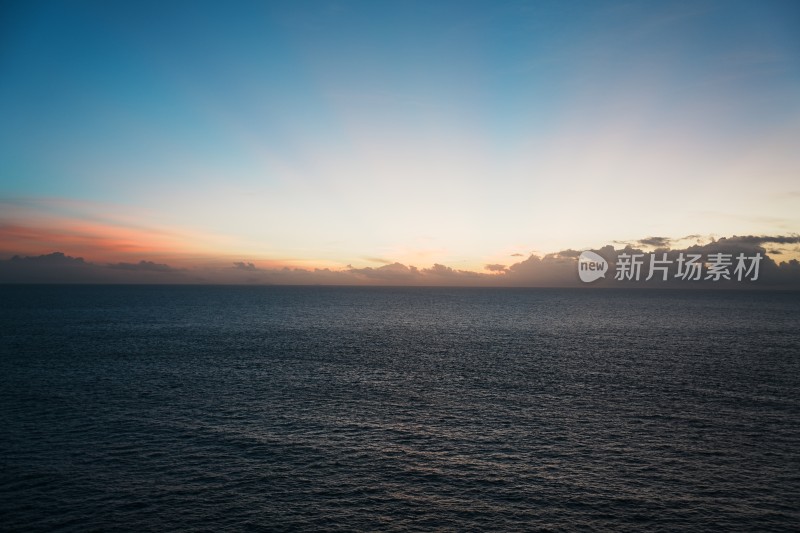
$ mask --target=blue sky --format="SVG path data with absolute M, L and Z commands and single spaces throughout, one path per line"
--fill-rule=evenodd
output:
M 648 236 L 783 234 L 800 228 L 800 155 L 800 3 L 785 2 L 318 2 L 20 2 L 3 4 L 0 71 L 0 198 L 6 207 L 0 221 L 7 226 L 35 228 L 53 237 L 38 248 L 6 245 L 4 252 L 48 251 L 59 228 L 67 228 L 76 253 L 91 254 L 92 224 L 107 244 L 116 228 L 141 230 L 141 240 L 174 233 L 169 249 L 197 258 L 237 256 L 276 264 L 336 266 L 369 264 L 371 258 L 425 265 L 440 262 L 474 270 L 517 253 L 550 252 Z

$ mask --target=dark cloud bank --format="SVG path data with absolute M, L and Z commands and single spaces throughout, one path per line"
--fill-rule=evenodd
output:
M 769 255 L 800 243 L 799 235 L 777 236 L 736 236 L 680 249 L 670 249 L 671 238 L 651 237 L 630 243 L 621 248 L 610 245 L 594 250 L 609 261 L 610 267 L 606 277 L 590 284 L 580 282 L 577 272 L 577 261 L 580 251 L 568 250 L 542 256 L 533 255 L 509 265 L 487 264 L 484 272 L 461 270 L 438 264 L 425 269 L 390 261 L 380 266 L 357 268 L 350 266 L 343 270 L 320 269 L 262 269 L 250 262 L 233 262 L 230 267 L 178 269 L 167 265 L 144 260 L 134 263 L 98 264 L 58 252 L 34 257 L 15 257 L 0 262 L 0 283 L 119 283 L 142 284 L 255 284 L 459 286 L 534 287 L 726 288 L 731 289 L 767 288 L 800 290 L 800 263 L 796 260 L 776 263 Z M 614 279 L 616 256 L 621 253 L 656 253 L 659 259 L 666 253 L 668 259 L 675 261 L 680 253 L 709 255 L 714 253 L 762 255 L 758 280 L 691 281 L 671 278 L 664 282 L 659 276 L 650 281 L 643 280 L 647 274 L 646 262 L 640 281 L 619 281 Z

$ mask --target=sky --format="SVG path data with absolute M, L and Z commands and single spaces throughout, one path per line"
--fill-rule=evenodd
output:
M 81 258 L 94 265 L 134 265 L 139 271 L 197 273 L 196 279 L 225 280 L 243 270 L 343 273 L 445 268 L 466 273 L 460 283 L 501 274 L 532 257 L 572 257 L 567 251 L 643 245 L 642 240 L 659 237 L 676 249 L 749 236 L 778 263 L 800 258 L 800 3 L 792 1 L 590 2 L 351 2 L 80 2 L 10 1 L 0 7 L 0 258 Z

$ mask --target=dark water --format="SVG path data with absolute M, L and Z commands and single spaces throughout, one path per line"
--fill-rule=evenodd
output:
M 0 287 L 0 528 L 7 530 L 208 530 L 445 530 L 786 531 L 800 528 L 800 298 L 797 293 L 637 291 L 184 287 Z

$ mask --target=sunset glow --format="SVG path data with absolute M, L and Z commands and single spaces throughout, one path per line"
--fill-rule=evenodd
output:
M 660 236 L 670 239 L 797 235 L 800 224 L 800 97 L 800 45 L 797 40 L 797 7 L 791 3 L 530 3 L 241 3 L 233 11 L 216 4 L 148 6 L 88 2 L 76 6 L 20 3 L 7 16 L 0 88 L 0 259 L 59 252 L 97 262 L 152 260 L 180 268 L 245 261 L 266 268 L 364 268 L 397 263 L 425 268 L 438 264 L 481 273 L 490 264 L 510 265 L 526 257 Z M 791 242 L 773 251 L 779 260 L 798 257 L 798 244 Z

